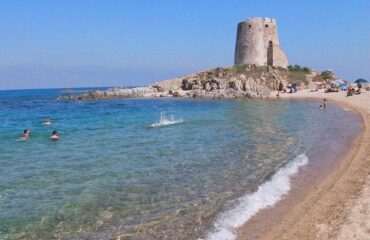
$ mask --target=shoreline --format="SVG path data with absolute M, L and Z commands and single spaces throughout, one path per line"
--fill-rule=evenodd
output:
M 292 94 L 283 94 L 278 100 L 300 99 L 313 100 L 320 100 L 327 97 L 330 106 L 331 102 L 338 104 L 359 113 L 362 119 L 363 130 L 349 148 L 348 152 L 335 168 L 328 172 L 324 179 L 307 192 L 299 201 L 288 207 L 287 212 L 281 212 L 282 215 L 279 220 L 257 237 L 252 239 L 319 239 L 364 239 L 369 230 L 370 213 L 365 211 L 370 203 L 369 197 L 370 193 L 370 180 L 368 176 L 370 172 L 370 104 L 365 104 L 370 102 L 370 94 L 366 93 L 346 98 L 343 92 L 337 93 L 309 92 L 302 90 L 300 92 Z M 236 229 L 239 240 L 251 239 L 248 234 L 252 229 L 248 228 L 248 223 L 253 224 L 254 216 L 241 227 Z M 274 206 L 268 209 L 273 211 L 276 207 Z M 287 199 L 292 194 L 288 192 Z M 360 194 L 367 194 L 365 197 Z M 353 212 L 352 208 L 357 210 Z

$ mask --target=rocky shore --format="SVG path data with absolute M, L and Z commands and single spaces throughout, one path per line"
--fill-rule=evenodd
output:
M 271 92 L 276 91 L 280 82 L 285 86 L 290 83 L 295 82 L 302 88 L 307 88 L 314 77 L 319 75 L 312 70 L 303 70 L 291 72 L 290 69 L 270 67 L 256 67 L 253 65 L 239 65 L 229 68 L 223 68 L 221 67 L 191 74 L 183 77 L 157 82 L 146 87 L 127 88 L 119 87 L 108 89 L 104 91 L 100 90 L 90 91 L 90 92 L 77 95 L 61 96 L 57 100 L 76 100 L 99 99 L 127 98 L 164 97 L 211 98 L 209 99 L 236 98 L 266 98 L 270 97 Z

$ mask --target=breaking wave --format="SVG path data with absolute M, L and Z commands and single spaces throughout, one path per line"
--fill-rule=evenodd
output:
M 151 124 L 150 127 L 154 128 L 166 126 L 175 124 L 182 123 L 183 121 L 183 119 L 175 119 L 173 115 L 167 115 L 166 113 L 162 112 L 160 114 L 160 118 L 159 122 Z
M 300 167 L 305 165 L 308 163 L 308 159 L 305 154 L 301 154 L 296 157 L 284 167 L 280 169 L 273 175 L 271 179 L 259 186 L 258 190 L 255 192 L 244 196 L 239 199 L 237 204 L 234 208 L 219 215 L 214 224 L 214 230 L 207 235 L 206 240 L 235 240 L 236 238 L 234 233 L 234 229 L 241 226 L 258 212 L 262 209 L 275 205 L 285 195 L 291 190 L 291 177 L 297 173 Z

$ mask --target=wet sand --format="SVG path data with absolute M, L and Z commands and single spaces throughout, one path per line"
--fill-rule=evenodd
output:
M 363 131 L 346 154 L 343 153 L 332 157 L 342 159 L 339 165 L 320 169 L 313 174 L 311 169 L 306 169 L 306 173 L 302 171 L 303 177 L 293 179 L 293 186 L 291 192 L 281 201 L 272 208 L 268 208 L 261 211 L 240 228 L 237 229 L 238 239 L 242 240 L 257 239 L 320 239 L 324 240 L 331 239 L 370 239 L 370 111 L 370 92 L 346 98 L 344 92 L 336 93 L 310 92 L 306 90 L 293 94 L 282 94 L 280 99 L 319 99 L 328 98 L 329 104 L 338 103 L 350 110 L 356 111 L 361 114 L 364 126 Z

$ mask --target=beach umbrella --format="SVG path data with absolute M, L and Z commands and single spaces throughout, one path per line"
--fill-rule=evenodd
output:
M 360 78 L 361 79 L 358 79 L 354 82 L 357 83 L 368 83 L 368 81 L 364 79 Z
M 335 80 L 337 84 L 338 82 L 339 86 L 340 84 L 344 84 L 345 82 L 345 81 L 341 79 L 337 79 Z
M 339 83 L 335 80 L 331 81 L 330 80 L 330 84 L 334 86 L 339 86 Z
M 339 87 L 342 89 L 346 89 L 348 87 L 346 83 L 341 83 L 343 84 L 339 84 Z

